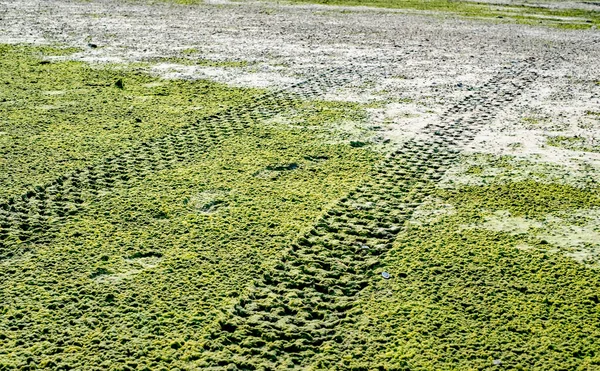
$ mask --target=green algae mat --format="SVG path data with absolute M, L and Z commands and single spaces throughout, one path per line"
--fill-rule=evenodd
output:
M 350 80 L 343 76 L 319 76 L 280 92 L 233 88 L 211 82 L 163 80 L 127 66 L 95 66 L 60 59 L 77 50 L 3 45 L 0 49 L 1 198 L 0 205 L 0 370 L 25 369 L 156 370 L 233 369 L 255 370 L 302 369 L 402 370 L 483 369 L 591 370 L 600 368 L 600 282 L 594 238 L 600 207 L 597 184 L 573 185 L 557 179 L 509 180 L 496 176 L 479 185 L 439 183 L 448 168 L 466 160 L 452 145 L 473 137 L 478 118 L 469 116 L 471 102 L 483 103 L 484 114 L 494 115 L 495 106 L 485 102 L 514 99 L 535 77 L 529 65 L 517 65 L 505 74 L 519 78 L 507 80 L 502 73 L 455 107 L 441 124 L 426 128 L 435 138 L 430 142 L 412 140 L 385 157 L 375 147 L 344 138 L 337 129 L 343 123 L 366 120 L 361 105 L 317 100 L 320 90 Z M 478 165 L 483 168 L 512 161 L 491 159 Z M 573 229 L 582 240 L 576 244 L 565 243 Z M 455 115 L 474 125 L 461 126 Z
M 500 1 L 494 2 L 462 0 L 286 0 L 285 3 L 294 4 L 313 4 L 339 6 L 363 6 L 415 12 L 422 12 L 427 15 L 446 16 L 454 16 L 500 23 L 513 23 L 565 29 L 596 29 L 600 24 L 600 11 L 588 9 L 581 5 L 588 3 L 592 5 L 598 3 L 593 1 L 580 1 L 579 4 L 556 0 L 505 2 Z M 201 3 L 205 0 L 160 0 L 190 5 Z M 344 9 L 343 12 L 350 12 L 350 9 Z
M 311 3 L 327 5 L 352 6 L 364 6 L 427 12 L 436 12 L 440 15 L 450 15 L 506 23 L 513 23 L 553 27 L 565 29 L 593 29 L 600 24 L 600 12 L 583 8 L 554 6 L 554 3 L 561 3 L 561 1 L 508 3 L 504 2 L 493 3 L 473 1 L 439 0 L 288 0 L 292 3 Z M 194 3 L 194 0 L 178 0 L 183 3 Z

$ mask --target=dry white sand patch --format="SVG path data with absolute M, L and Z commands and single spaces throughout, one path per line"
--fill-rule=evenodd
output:
M 465 226 L 465 228 L 481 228 L 498 232 L 505 232 L 517 236 L 526 236 L 540 239 L 549 246 L 548 251 L 554 253 L 558 252 L 572 258 L 580 263 L 591 266 L 599 266 L 600 262 L 600 209 L 595 209 L 566 212 L 559 216 L 549 215 L 542 219 L 538 220 L 512 216 L 508 211 L 500 210 L 490 213 L 482 223 Z M 522 243 L 519 247 L 523 249 L 531 249 L 535 247 Z

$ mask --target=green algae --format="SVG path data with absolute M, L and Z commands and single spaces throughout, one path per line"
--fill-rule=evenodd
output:
M 580 136 L 574 136 L 554 135 L 552 136 L 547 136 L 546 144 L 550 146 L 564 148 L 572 150 L 580 151 L 593 152 L 600 152 L 600 145 L 593 145 L 591 140 Z
M 456 204 L 459 204 L 467 210 L 471 210 L 475 213 L 482 209 L 500 209 L 510 211 L 513 216 L 537 217 L 550 211 L 556 212 L 568 209 L 577 209 L 588 208 L 600 204 L 600 188 L 584 189 L 565 184 L 541 183 L 530 181 L 511 182 L 500 184 L 492 184 L 486 187 L 470 186 L 464 187 L 454 190 L 445 190 L 439 194 Z
M 368 146 L 371 150 L 383 152 L 381 146 L 377 145 L 378 134 L 365 125 L 368 116 L 367 110 L 372 105 L 362 103 L 335 101 L 322 101 L 318 102 L 297 100 L 286 114 L 277 116 L 268 122 L 276 125 L 313 132 L 328 143 L 345 143 L 355 147 Z
M 283 250 L 311 225 L 329 206 L 364 180 L 373 163 L 382 158 L 368 146 L 352 146 L 350 141 L 331 141 L 344 122 L 358 122 L 366 117 L 360 105 L 300 100 L 287 104 L 288 113 L 261 122 L 178 165 L 103 191 L 96 197 L 87 197 L 81 212 L 52 227 L 58 231 L 52 238 L 32 244 L 34 253 L 10 259 L 0 264 L 0 369 L 45 367 L 55 369 L 185 369 L 194 358 L 186 350 L 200 347 L 207 332 L 243 293 L 254 278 L 277 263 Z M 436 223 L 411 223 L 399 236 L 391 251 L 375 264 L 372 284 L 364 291 L 349 318 L 359 318 L 356 323 L 340 322 L 347 337 L 344 343 L 322 348 L 325 353 L 338 346 L 346 347 L 338 368 L 371 369 L 486 369 L 494 367 L 494 360 L 511 369 L 595 369 L 600 365 L 598 272 L 578 263 L 572 258 L 555 252 L 554 242 L 533 233 L 513 233 L 501 229 L 485 228 L 485 218 L 496 211 L 508 211 L 513 218 L 537 219 L 600 208 L 598 187 L 581 188 L 566 183 L 499 180 L 491 183 L 438 189 L 433 196 L 446 210 L 440 213 L 430 210 Z M 508 157 L 481 156 L 485 161 L 507 171 L 518 170 L 519 163 Z M 123 90 L 113 85 L 118 79 L 109 79 L 111 92 L 128 91 L 131 77 L 121 70 Z M 247 96 L 245 89 L 231 92 L 231 103 Z M 63 91 L 48 84 L 44 91 L 61 97 Z M 152 79 L 145 88 L 160 88 L 165 81 Z M 471 175 L 485 175 L 486 167 L 477 164 Z M 155 114 L 154 107 L 140 107 L 139 115 Z M 389 281 L 380 277 L 381 270 L 391 273 Z M 188 109 L 183 104 L 170 110 Z
M 600 334 L 595 324 L 598 320 L 598 291 L 600 284 L 595 271 L 584 268 L 568 258 L 539 251 L 524 251 L 517 248 L 516 239 L 499 232 L 479 231 L 456 231 L 457 224 L 449 222 L 435 228 L 421 228 L 403 236 L 397 241 L 397 249 L 383 265 L 395 279 L 378 283 L 361 307 L 365 309 L 365 318 L 373 318 L 370 322 L 365 321 L 362 331 L 372 326 L 376 337 L 371 342 L 388 340 L 387 350 L 373 357 L 390 369 L 492 369 L 495 358 L 511 369 L 582 369 L 598 367 L 600 360 L 597 349 Z
M 53 233 L 36 242 L 26 242 L 31 252 L 1 261 L 0 270 L 0 369 L 167 369 L 186 368 L 185 346 L 202 339 L 219 314 L 240 297 L 256 275 L 278 262 L 281 251 L 306 230 L 333 203 L 364 180 L 373 164 L 382 158 L 368 147 L 355 148 L 347 142 L 327 141 L 338 122 L 365 118 L 360 106 L 335 102 L 305 101 L 286 101 L 288 121 L 262 120 L 171 167 L 100 190 L 95 197 L 83 190 L 81 211 L 50 227 Z M 257 91 L 231 88 L 215 83 L 166 81 L 129 71 L 95 68 L 75 62 L 52 62 L 39 71 L 36 48 L 8 47 L 5 66 L 28 72 L 2 75 L 12 83 L 2 87 L 2 94 L 21 108 L 2 107 L 11 114 L 9 123 L 21 124 L 20 141 L 33 120 L 25 113 L 40 102 L 64 105 L 60 114 L 47 110 L 48 120 L 38 132 L 39 154 L 23 150 L 9 154 L 20 165 L 2 169 L 8 195 L 23 192 L 28 182 L 41 181 L 106 157 L 145 138 L 160 137 L 223 107 L 247 102 Z M 85 134 L 66 142 L 62 136 L 55 135 L 54 121 Z M 63 161 L 61 155 L 46 150 L 53 142 L 61 149 L 76 145 L 71 151 L 83 159 Z M 97 98 L 80 97 L 70 90 L 86 89 L 89 82 L 96 84 Z M 42 171 L 32 166 L 39 156 L 47 158 L 48 167 Z M 88 115 L 85 110 L 106 99 L 105 109 Z M 105 143 L 106 125 L 114 125 L 115 138 Z M 33 89 L 26 81 L 33 76 L 38 81 Z M 11 182 L 10 174 L 16 179 L 19 171 L 25 180 Z M 147 129 L 127 129 L 149 122 Z M 127 109 L 131 114 L 119 116 L 119 109 Z M 82 150 L 80 143 L 88 143 L 89 151 Z M 275 176 L 258 176 L 266 170 Z M 19 90 L 21 85 L 28 87 L 27 94 Z M 123 89 L 114 85 L 121 78 Z
M 600 216 L 598 208 L 571 210 L 550 214 L 538 219 L 534 219 L 512 216 L 507 210 L 499 210 L 484 216 L 484 222 L 469 225 L 464 228 L 485 229 L 495 231 L 501 231 L 515 235 L 526 235 L 532 241 L 544 241 L 547 251 L 554 253 L 560 253 L 575 260 L 579 263 L 594 268 L 600 267 L 600 243 L 600 230 L 599 226 Z M 518 248 L 529 250 L 537 247 L 524 241 Z
M 278 260 L 280 251 L 311 225 L 327 206 L 361 181 L 376 158 L 369 151 L 344 145 L 327 145 L 308 132 L 267 129 L 232 138 L 189 165 L 157 173 L 126 188 L 118 188 L 90 202 L 85 211 L 66 223 L 52 243 L 35 245 L 36 256 L 11 262 L 1 270 L 5 317 L 0 326 L 1 349 L 8 350 L 10 355 L 0 353 L 0 364 L 21 365 L 31 358 L 37 364 L 68 365 L 75 368 L 96 364 L 106 367 L 134 364 L 151 369 L 185 366 L 181 345 L 200 340 L 218 312 L 228 307 L 262 269 Z M 199 194 L 224 190 L 220 195 L 227 202 L 212 213 L 198 213 L 186 201 Z M 273 180 L 255 176 L 256 172 L 279 163 L 294 163 L 298 166 Z M 17 316 L 27 318 L 27 324 L 19 329 Z M 317 155 L 328 160 L 313 161 Z
M 421 11 L 432 11 L 453 14 L 469 18 L 493 20 L 497 22 L 511 22 L 523 24 L 548 26 L 566 29 L 588 29 L 600 24 L 600 13 L 596 11 L 579 9 L 558 9 L 530 4 L 517 5 L 513 4 L 490 4 L 467 1 L 437 0 L 310 0 L 290 0 L 291 3 L 313 3 L 331 5 L 367 6 L 395 9 L 407 9 Z
M 525 117 L 521 120 L 526 128 L 538 128 L 547 121 L 540 117 Z
M 127 67 L 96 67 L 80 62 L 54 60 L 51 56 L 68 55 L 76 50 L 50 47 L 0 46 L 0 150 L 1 198 L 14 195 L 27 186 L 41 184 L 70 169 L 81 168 L 113 152 L 128 148 L 148 139 L 162 135 L 189 124 L 198 118 L 217 112 L 228 106 L 243 104 L 263 92 L 253 89 L 239 89 L 208 81 L 191 81 L 163 80 Z M 116 85 L 120 80 L 122 88 Z
M 484 171 L 483 167 L 482 167 L 478 165 L 473 165 L 468 168 L 465 173 L 468 174 L 481 175 Z
M 510 210 L 511 214 L 541 219 L 566 212 L 579 213 L 600 206 L 597 189 L 579 190 L 572 187 L 531 182 L 521 182 L 513 184 L 497 184 L 475 187 L 463 187 L 450 192 L 441 189 L 435 197 L 437 205 L 445 205 L 453 211 L 435 214 L 435 223 L 411 223 L 398 237 L 393 248 L 380 264 L 377 271 L 388 271 L 392 277 L 387 281 L 373 274 L 373 284 L 363 294 L 356 312 L 362 314 L 357 324 L 346 324 L 347 344 L 354 344 L 346 350 L 347 357 L 339 363 L 349 369 L 440 370 L 494 369 L 494 360 L 509 369 L 548 370 L 571 369 L 597 369 L 600 365 L 600 331 L 596 324 L 600 319 L 600 280 L 597 271 L 577 262 L 576 257 L 558 252 L 553 240 L 542 239 L 535 231 L 517 234 L 500 229 L 486 228 L 482 223 L 485 216 L 497 210 Z M 465 228 L 466 225 L 480 225 L 480 228 Z
M 368 108 L 368 105 L 358 103 L 338 101 L 324 101 L 316 103 L 311 101 L 299 101 L 288 116 L 291 124 L 308 129 L 313 129 L 318 131 L 339 129 L 345 123 L 363 123 L 367 118 L 367 114 L 364 108 Z
M 513 23 L 540 26 L 554 27 L 569 30 L 592 29 L 600 25 L 600 11 L 572 8 L 554 8 L 540 4 L 527 3 L 521 4 L 508 4 L 498 3 L 492 4 L 483 2 L 469 1 L 437 0 L 287 0 L 286 2 L 293 4 L 303 4 L 310 3 L 326 5 L 355 6 L 364 6 L 393 9 L 404 9 L 426 13 L 436 12 L 475 19 L 480 19 L 503 23 Z M 188 5 L 204 4 L 204 0 L 159 0 Z M 336 13 L 344 14 L 353 12 L 347 9 L 343 9 Z M 265 14 L 271 14 L 274 10 L 266 9 Z

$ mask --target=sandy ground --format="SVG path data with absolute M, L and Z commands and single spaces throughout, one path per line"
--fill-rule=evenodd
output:
M 365 140 L 377 140 L 391 149 L 420 134 L 425 126 L 437 123 L 446 109 L 471 94 L 502 69 L 533 57 L 539 67 L 538 77 L 518 99 L 502 106 L 499 114 L 486 122 L 473 141 L 461 148 L 468 154 L 510 155 L 561 173 L 554 178 L 571 183 L 600 181 L 600 30 L 568 31 L 547 28 L 460 19 L 455 17 L 361 7 L 293 6 L 274 3 L 211 1 L 195 6 L 137 1 L 0 0 L 0 43 L 62 44 L 83 48 L 72 58 L 95 63 L 116 62 L 147 62 L 162 58 L 187 56 L 192 59 L 249 62 L 243 67 L 188 65 L 170 61 L 148 65 L 150 72 L 169 78 L 210 79 L 237 86 L 265 87 L 279 89 L 335 67 L 352 70 L 356 79 L 351 85 L 330 88 L 322 98 L 369 103 L 369 120 L 362 124 L 374 130 L 357 130 L 358 134 L 377 131 Z M 440 184 L 473 183 L 482 180 L 464 174 L 465 163 L 448 172 Z M 548 138 L 557 136 L 575 138 L 580 147 L 560 147 L 548 145 Z M 523 166 L 524 177 L 533 172 Z
M 76 59 L 94 62 L 146 61 L 154 58 L 180 56 L 182 51 L 194 49 L 193 58 L 251 62 L 245 68 L 191 66 L 168 62 L 155 64 L 152 69 L 155 73 L 172 78 L 208 78 L 238 86 L 284 87 L 318 71 L 337 66 L 352 68 L 362 75 L 364 84 L 355 84 L 353 88 L 331 91 L 326 98 L 382 103 L 373 112 L 374 120 L 392 123 L 392 130 L 415 132 L 424 121 L 431 120 L 447 106 L 459 100 L 490 77 L 493 72 L 512 62 L 531 57 L 557 60 L 553 71 L 542 71 L 545 77 L 514 107 L 508 107 L 504 122 L 512 120 L 511 129 L 517 130 L 520 118 L 536 115 L 545 117 L 547 122 L 564 121 L 565 114 L 573 125 L 585 118 L 585 113 L 599 111 L 600 89 L 597 83 L 600 75 L 600 32 L 594 30 L 571 32 L 517 25 L 497 24 L 438 17 L 427 17 L 380 9 L 313 6 L 288 6 L 271 3 L 242 3 L 213 2 L 193 7 L 161 3 L 149 5 L 144 2 L 100 1 L 0 1 L 0 43 L 58 43 L 81 47 L 84 51 L 76 55 Z M 392 139 L 399 133 L 387 133 Z M 89 43 L 99 47 L 90 49 Z

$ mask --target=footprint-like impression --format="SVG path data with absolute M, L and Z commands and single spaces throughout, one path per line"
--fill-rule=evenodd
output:
M 118 258 L 118 264 L 107 264 L 107 267 L 98 267 L 90 274 L 90 278 L 99 283 L 110 284 L 117 284 L 124 280 L 132 277 L 144 271 L 156 268 L 161 262 L 163 257 L 162 253 L 153 251 L 148 251 L 144 252 L 138 252 L 128 257 L 122 259 Z M 103 261 L 107 261 L 111 260 L 107 256 Z
M 254 174 L 255 177 L 265 179 L 269 179 L 273 180 L 279 177 L 282 173 L 295 170 L 299 168 L 299 165 L 296 163 L 290 163 L 286 164 L 277 164 L 268 166 L 264 169 L 259 171 Z
M 211 214 L 216 212 L 220 209 L 227 206 L 230 197 L 231 191 L 227 189 L 217 189 L 213 190 L 207 190 L 185 199 L 184 203 L 189 208 L 195 212 L 203 214 Z

